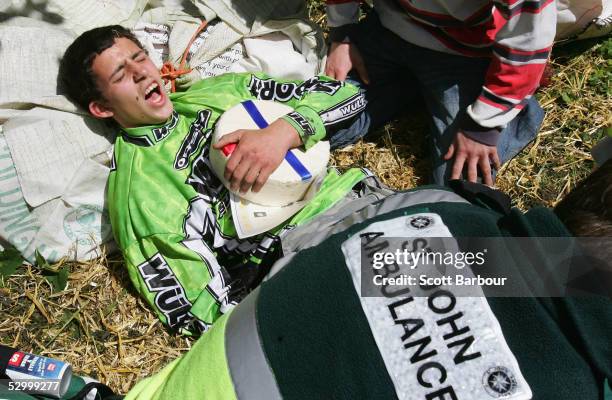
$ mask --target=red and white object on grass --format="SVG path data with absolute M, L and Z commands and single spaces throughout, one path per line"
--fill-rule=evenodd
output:
M 55 398 L 60 398 L 67 392 L 72 376 L 72 368 L 69 364 L 59 360 L 15 350 L 5 346 L 0 345 L 3 352 L 13 352 L 9 359 L 4 372 L 15 384 L 15 387 L 30 393 L 43 395 Z

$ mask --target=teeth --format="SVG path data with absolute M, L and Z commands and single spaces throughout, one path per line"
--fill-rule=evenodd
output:
M 158 84 L 155 82 L 148 86 L 145 92 L 145 96 L 149 94 L 152 91 L 158 87 Z

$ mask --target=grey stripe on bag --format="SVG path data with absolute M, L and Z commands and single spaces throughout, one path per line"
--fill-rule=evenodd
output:
M 244 299 L 234 310 L 230 315 L 226 327 L 225 338 L 226 356 L 236 395 L 239 400 L 252 399 L 273 400 L 282 398 L 273 373 L 264 353 L 257 326 L 256 317 L 256 302 L 261 289 L 257 288 Z
M 383 189 L 371 187 L 369 192 L 362 198 L 343 201 L 304 225 L 297 227 L 281 237 L 283 249 L 283 254 L 287 255 L 319 244 L 332 235 L 347 229 L 355 224 L 362 222 L 370 218 L 381 215 L 399 209 L 419 204 L 445 202 L 469 203 L 467 200 L 451 191 L 440 189 L 428 189 L 405 192 L 395 192 L 390 195 Z M 267 280 L 279 270 L 276 264 L 266 278 Z

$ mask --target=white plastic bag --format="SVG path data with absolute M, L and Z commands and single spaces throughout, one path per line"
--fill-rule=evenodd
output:
M 557 31 L 556 40 L 573 39 L 585 39 L 609 34 L 612 30 L 612 0 L 557 0 L 557 7 L 558 11 L 557 20 Z

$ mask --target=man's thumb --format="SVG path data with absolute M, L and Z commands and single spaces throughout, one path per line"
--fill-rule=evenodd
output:
M 450 145 L 448 150 L 444 156 L 443 157 L 444 160 L 448 160 L 452 158 L 453 157 L 455 148 L 454 147 L 454 143 Z
M 242 134 L 241 131 L 235 131 L 223 136 L 217 143 L 213 145 L 213 148 L 218 149 L 220 149 L 227 145 L 227 144 L 239 142 Z
M 360 78 L 366 85 L 370 84 L 369 76 L 366 68 L 363 62 L 362 61 L 355 64 L 354 67 L 356 70 Z

